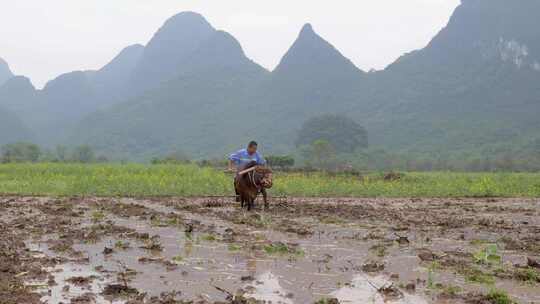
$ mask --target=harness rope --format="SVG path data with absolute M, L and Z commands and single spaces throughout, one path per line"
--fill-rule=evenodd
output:
M 255 171 L 252 171 L 248 173 L 248 176 L 249 180 L 253 186 L 257 188 L 258 192 L 259 190 L 260 192 L 261 186 L 256 183 L 255 178 Z

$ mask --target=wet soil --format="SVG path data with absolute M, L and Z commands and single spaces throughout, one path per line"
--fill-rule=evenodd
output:
M 0 204 L 0 303 L 307 303 L 497 303 L 487 295 L 492 290 L 504 291 L 517 303 L 540 303 L 540 200 L 530 199 L 355 199 L 345 198 L 319 199 L 293 198 L 272 200 L 271 209 L 247 213 L 229 198 L 173 198 L 163 199 L 2 197 Z

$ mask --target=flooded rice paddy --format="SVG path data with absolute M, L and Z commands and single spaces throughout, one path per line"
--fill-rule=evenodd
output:
M 320 199 L 273 199 L 270 210 L 242 211 L 237 204 L 227 198 L 172 198 L 166 199 L 5 197 L 0 199 L 0 303 L 322 303 L 386 303 L 390 304 L 459 303 L 496 303 L 495 295 L 507 296 L 517 303 L 540 303 L 540 201 L 532 199 Z

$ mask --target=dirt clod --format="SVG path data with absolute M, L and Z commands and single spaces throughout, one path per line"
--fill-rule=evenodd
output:
M 432 252 L 431 250 L 427 249 L 423 249 L 418 253 L 418 257 L 423 261 L 434 261 L 437 259 L 437 255 Z
M 134 288 L 129 287 L 125 285 L 119 284 L 108 284 L 110 285 L 106 285 L 101 295 L 116 297 L 122 296 L 137 295 L 139 292 Z
M 392 285 L 384 286 L 378 289 L 378 291 L 385 299 L 385 301 L 394 300 L 400 299 L 403 298 L 403 294 L 395 285 L 391 284 Z
M 95 302 L 95 295 L 91 293 L 86 293 L 84 294 L 76 297 L 72 299 L 70 303 L 73 304 L 94 304 Z
M 77 286 L 85 286 L 91 284 L 92 282 L 96 277 L 94 276 L 86 277 L 79 276 L 75 277 L 72 277 L 66 280 L 66 282 L 70 283 Z
M 539 278 L 540 235 L 539 204 L 533 199 L 498 199 L 492 202 L 481 198 L 370 199 L 340 198 L 292 198 L 272 203 L 270 210 L 253 213 L 240 212 L 232 199 L 219 198 L 219 203 L 208 203 L 209 199 L 187 198 L 150 199 L 85 197 L 56 199 L 27 197 L 14 199 L 6 205 L 0 200 L 0 302 L 8 304 L 22 303 L 37 304 L 42 296 L 48 303 L 61 298 L 66 303 L 86 304 L 95 302 L 101 293 L 107 301 L 122 300 L 129 304 L 240 303 L 259 303 L 249 297 L 256 296 L 275 302 L 314 303 L 320 294 L 342 295 L 350 291 L 369 292 L 390 302 L 403 296 L 403 302 L 416 303 L 487 303 L 494 297 L 467 297 L 484 285 L 499 286 L 503 281 L 507 295 L 528 303 L 536 301 Z M 237 293 L 216 291 L 211 285 L 215 283 Z M 504 257 L 502 268 L 494 257 Z M 181 296 L 173 292 L 174 288 L 182 289 Z M 336 299 L 318 303 L 339 303 Z M 393 282 L 401 287 L 387 286 Z
M 379 272 L 384 270 L 385 266 L 385 264 L 383 263 L 372 261 L 371 261 L 362 265 L 362 269 L 364 272 L 373 273 Z
M 529 257 L 527 259 L 527 265 L 530 267 L 536 268 L 540 269 L 540 260 Z

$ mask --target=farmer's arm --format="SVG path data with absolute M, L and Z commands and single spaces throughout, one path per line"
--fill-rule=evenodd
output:
M 235 165 L 233 161 L 229 159 L 228 164 L 228 170 L 230 171 L 234 171 L 234 169 Z
M 234 171 L 235 168 L 240 162 L 241 157 L 239 152 L 235 152 L 229 156 L 228 166 L 228 170 L 230 171 Z

